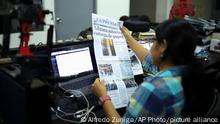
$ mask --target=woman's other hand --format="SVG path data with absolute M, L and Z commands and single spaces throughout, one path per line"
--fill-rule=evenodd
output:
M 122 26 L 123 27 L 119 29 L 122 31 L 122 32 L 127 42 L 129 42 L 129 39 L 130 41 L 132 37 L 130 32 L 126 27 Z

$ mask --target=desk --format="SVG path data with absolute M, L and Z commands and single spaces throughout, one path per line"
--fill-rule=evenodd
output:
M 220 69 L 220 67 L 218 67 L 216 66 L 220 64 L 220 54 L 218 53 L 210 52 L 208 58 L 206 59 L 199 59 L 200 63 L 201 62 L 205 69 L 206 70 L 210 68 L 213 68 Z
M 53 104 L 55 104 L 56 105 L 52 108 L 56 109 L 56 106 L 58 106 L 62 108 L 63 105 L 68 105 L 64 108 L 63 112 L 64 111 L 68 109 L 73 110 L 73 112 L 77 110 L 74 109 L 79 109 L 79 110 L 83 109 L 80 107 L 82 107 L 80 102 L 76 101 L 75 102 L 73 98 L 72 100 L 70 99 L 66 99 L 66 96 L 65 98 L 63 97 L 59 97 L 59 95 L 56 99 L 57 102 Z M 102 106 L 97 106 L 91 111 L 95 113 L 97 118 L 101 119 L 105 118 L 105 116 Z M 70 122 L 64 121 L 58 118 L 53 110 L 52 112 L 51 110 L 52 117 L 51 115 L 52 119 L 52 124 L 71 124 Z M 123 116 L 126 110 L 126 107 L 122 107 L 124 108 L 117 109 L 118 113 L 122 116 Z M 63 114 L 57 111 L 60 114 L 58 115 L 62 115 Z M 92 117 L 93 119 L 93 116 L 89 116 Z M 68 110 L 67 112 L 69 112 Z M 70 105 L 71 104 L 73 105 Z
M 219 83 L 220 79 L 220 54 L 218 53 L 210 52 L 208 58 L 206 60 L 202 59 L 199 59 L 199 63 L 200 61 L 202 65 L 203 65 L 205 73 L 206 73 L 207 77 L 208 79 L 209 77 L 211 83 L 209 84 L 211 85 L 220 91 Z
M 58 117 L 63 117 L 63 118 L 67 117 L 68 119 L 66 120 L 69 120 L 79 122 L 80 120 L 80 118 L 76 119 L 76 115 L 75 117 L 73 113 L 77 112 L 77 111 L 82 110 L 86 108 L 87 108 L 87 104 L 85 102 L 84 98 L 80 97 L 67 97 L 68 95 L 66 96 L 60 88 L 56 93 L 55 91 L 54 101 L 51 105 L 52 109 L 53 108 L 51 112 L 52 116 L 51 115 L 53 124 L 69 124 L 70 122 L 61 119 Z M 104 112 L 101 105 L 97 105 L 93 108 L 92 112 L 94 112 L 98 118 L 103 118 L 105 117 Z M 90 112 L 90 117 L 94 119 L 94 117 Z M 92 106 L 90 102 L 90 104 L 89 108 L 90 108 L 94 105 L 93 104 L 92 102 Z M 63 113 L 71 113 L 73 114 L 68 114 L 71 116 L 67 116 L 69 115 Z M 78 113 L 78 115 L 81 114 L 83 113 Z M 60 107 L 59 108 L 59 109 L 56 108 Z

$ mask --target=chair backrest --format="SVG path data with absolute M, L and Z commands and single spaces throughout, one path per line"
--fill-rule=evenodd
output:
M 220 95 L 216 90 L 215 95 L 215 96 L 212 104 L 209 110 L 206 115 L 208 117 L 220 117 Z

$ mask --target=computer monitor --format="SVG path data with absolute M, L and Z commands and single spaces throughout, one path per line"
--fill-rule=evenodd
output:
M 53 67 L 54 76 L 58 76 L 62 77 L 76 75 L 84 72 L 88 72 L 93 70 L 93 69 L 89 47 L 86 47 L 84 48 L 64 50 L 56 52 L 52 52 L 51 57 L 51 59 Z
M 92 42 L 91 43 L 85 42 L 86 43 L 82 43 L 75 45 L 63 47 L 57 49 L 53 49 L 53 50 L 51 53 L 51 64 L 53 72 L 53 75 L 57 77 L 61 77 L 74 76 L 91 73 L 95 72 L 97 69 L 96 70 L 95 58 L 93 53 Z

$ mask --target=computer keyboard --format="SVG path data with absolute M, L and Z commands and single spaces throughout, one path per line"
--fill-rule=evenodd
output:
M 77 90 L 88 86 L 92 84 L 93 84 L 94 80 L 99 76 L 96 74 L 93 74 L 89 75 L 75 79 L 69 80 L 70 81 L 60 82 L 59 85 L 60 87 L 66 90 L 72 89 L 73 90 Z
M 65 90 L 65 91 L 70 90 L 76 90 L 80 91 L 85 95 L 89 102 L 91 108 L 91 106 L 99 106 L 99 98 L 94 95 L 93 94 L 91 90 L 91 85 L 92 85 L 94 81 L 98 76 L 97 74 L 92 74 L 90 75 L 89 75 L 75 79 L 69 81 L 63 82 L 59 84 L 59 87 Z M 82 104 L 86 104 L 86 102 L 84 98 L 83 97 L 82 95 L 81 97 L 79 93 L 77 97 L 77 94 L 76 96 L 78 100 L 78 102 L 81 102 Z

